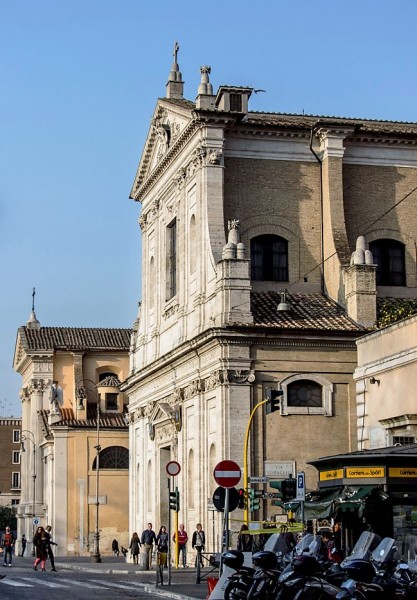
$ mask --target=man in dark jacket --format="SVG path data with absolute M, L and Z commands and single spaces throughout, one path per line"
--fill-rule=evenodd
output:
M 46 533 L 48 540 L 48 557 L 51 563 L 51 571 L 56 571 L 54 559 L 54 554 L 51 546 L 54 545 L 54 546 L 58 545 L 56 543 L 52 541 L 52 528 L 49 524 L 46 528 Z
M 6 527 L 1 539 L 1 547 L 3 548 L 4 558 L 4 566 L 12 567 L 12 552 L 15 541 L 14 534 L 10 531 L 10 527 Z
M 142 533 L 141 539 L 140 541 L 143 547 L 145 555 L 145 559 L 144 564 L 146 570 L 150 570 L 152 565 L 152 554 L 153 544 L 157 545 L 156 544 L 156 535 L 152 528 L 152 523 L 148 523 L 147 528 Z

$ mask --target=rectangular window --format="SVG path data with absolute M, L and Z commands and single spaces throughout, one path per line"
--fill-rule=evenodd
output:
M 18 430 L 13 430 L 13 443 L 20 443 L 20 431 Z
M 15 489 L 20 489 L 20 473 L 18 472 L 12 472 L 12 488 Z
M 118 394 L 116 393 L 106 393 L 105 398 L 106 406 L 106 410 L 110 411 L 114 411 L 118 409 L 118 404 L 117 402 L 118 398 Z
M 414 444 L 415 440 L 414 436 L 393 436 L 392 439 L 392 445 L 402 445 L 400 446 Z
M 20 451 L 13 451 L 12 454 L 12 463 L 15 464 L 20 464 Z
M 177 291 L 176 280 L 177 263 L 176 242 L 176 219 L 167 228 L 167 258 L 166 281 L 166 299 L 167 301 L 174 297 Z
M 14 506 L 20 505 L 18 504 L 20 503 L 19 499 L 12 499 L 11 501 L 11 505 Z
M 242 112 L 242 96 L 239 94 L 235 94 L 231 93 L 230 96 L 230 111 L 238 112 Z

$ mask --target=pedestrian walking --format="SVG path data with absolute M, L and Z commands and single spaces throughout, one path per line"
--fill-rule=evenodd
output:
M 36 558 L 34 563 L 33 568 L 36 571 L 40 562 L 41 565 L 41 570 L 45 572 L 46 561 L 48 557 L 48 553 L 49 539 L 43 527 L 39 526 L 37 530 L 33 539 L 33 543 L 35 547 L 36 551 Z
M 161 527 L 157 536 L 157 548 L 159 559 L 158 564 L 166 568 L 167 564 L 168 542 L 169 540 L 168 534 L 165 526 L 161 526 Z
M 139 552 L 141 544 L 137 532 L 133 532 L 129 547 L 133 561 L 134 564 L 138 564 L 138 560 Z
M 112 549 L 113 555 L 118 557 L 119 555 L 119 548 L 118 541 L 115 539 L 113 539 L 112 544 Z
M 142 532 L 141 539 L 141 543 L 143 547 L 143 552 L 145 553 L 144 566 L 146 570 L 150 570 L 152 565 L 152 556 L 153 544 L 157 545 L 156 544 L 156 535 L 152 528 L 152 523 L 148 523 L 147 528 Z
M 202 553 L 205 547 L 205 533 L 202 528 L 202 524 L 198 523 L 192 537 L 192 548 L 195 548 L 196 552 L 195 566 L 196 568 L 199 560 L 202 567 L 203 565 Z
M 58 545 L 52 540 L 52 528 L 49 524 L 46 528 L 46 533 L 48 540 L 48 545 L 47 552 L 51 565 L 51 571 L 56 571 L 54 558 L 54 554 L 52 548 L 53 544 L 54 546 Z
M 1 540 L 1 546 L 3 550 L 4 566 L 12 567 L 12 553 L 15 541 L 14 534 L 11 532 L 10 527 L 6 526 L 5 531 L 2 535 Z
M 178 533 L 178 549 L 177 562 L 179 565 L 179 557 L 182 553 L 182 558 L 183 568 L 187 568 L 187 559 L 186 546 L 188 539 L 188 535 L 185 529 L 184 524 L 180 524 L 178 532 L 174 532 L 173 538 L 172 538 L 175 543 L 176 541 L 176 533 Z
M 22 534 L 21 541 L 21 552 L 20 556 L 23 557 L 25 553 L 27 543 L 27 539 L 25 535 L 26 534 Z

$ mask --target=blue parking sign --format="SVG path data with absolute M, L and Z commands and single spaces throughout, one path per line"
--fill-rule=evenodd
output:
M 305 473 L 300 471 L 297 475 L 296 497 L 296 500 L 303 501 L 305 501 Z

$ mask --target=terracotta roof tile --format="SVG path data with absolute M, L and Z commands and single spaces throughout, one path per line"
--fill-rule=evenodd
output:
M 417 135 L 417 122 L 410 123 L 395 121 L 384 121 L 367 119 L 311 115 L 303 115 L 279 113 L 271 113 L 249 112 L 242 125 L 265 126 L 276 126 L 304 130 L 310 130 L 318 123 L 323 126 L 343 126 L 354 127 L 359 133 L 382 134 L 402 134 Z
M 90 428 L 97 428 L 97 412 L 95 408 L 87 408 L 87 419 L 76 419 L 72 408 L 61 408 L 61 420 L 55 423 L 54 427 Z M 128 429 L 128 426 L 125 421 L 124 415 L 120 413 L 100 413 L 100 429 Z M 48 410 L 41 410 L 39 413 L 45 428 L 49 430 L 48 419 L 50 411 Z
M 254 318 L 255 326 L 278 328 L 282 330 L 311 330 L 353 332 L 366 332 L 366 328 L 359 325 L 347 316 L 346 311 L 338 304 L 325 295 L 319 294 L 303 294 L 287 293 L 286 298 L 291 307 L 290 311 L 277 312 L 277 307 L 281 300 L 281 295 L 277 292 L 271 291 L 267 292 L 251 292 L 251 308 Z
M 71 351 L 78 350 L 129 350 L 131 329 L 93 328 L 42 327 L 39 330 L 35 329 L 30 329 L 23 325 L 20 329 L 22 336 L 22 342 L 25 348 L 29 350 L 67 350 Z

